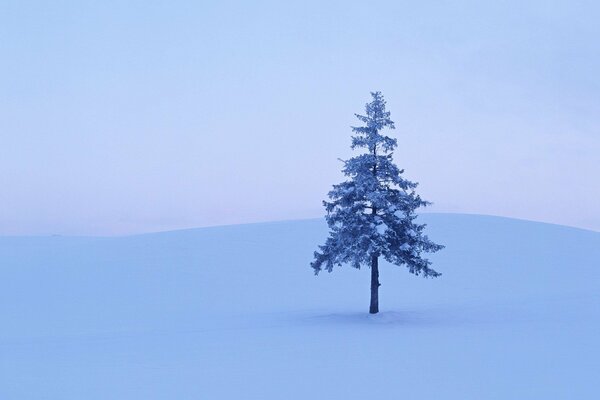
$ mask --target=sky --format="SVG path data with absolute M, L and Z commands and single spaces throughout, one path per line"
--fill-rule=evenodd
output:
M 321 202 L 333 184 L 342 180 L 340 159 L 350 158 L 350 126 L 358 124 L 353 114 L 362 112 L 372 90 L 383 91 L 397 128 L 389 134 L 399 140 L 394 159 L 409 179 L 420 182 L 418 193 L 435 204 L 427 211 L 490 214 L 569 225 L 600 231 L 600 7 L 596 2 L 508 1 L 489 2 L 319 1 L 212 1 L 77 1 L 35 2 L 3 0 L 0 9 L 0 235 L 118 235 L 215 225 L 321 217 L 324 213 Z

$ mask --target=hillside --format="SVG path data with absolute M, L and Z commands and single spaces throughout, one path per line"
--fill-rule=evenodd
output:
M 316 246 L 324 240 L 327 230 L 323 219 L 204 228 L 116 238 L 58 237 L 0 237 L 0 399 L 267 399 L 568 399 L 597 397 L 596 378 L 600 370 L 600 233 L 553 225 L 497 217 L 451 214 L 425 214 L 419 218 L 428 223 L 429 236 L 447 248 L 431 257 L 442 277 L 434 280 L 412 276 L 402 267 L 381 265 L 380 315 L 368 315 L 369 272 L 345 267 L 315 277 L 308 265 Z

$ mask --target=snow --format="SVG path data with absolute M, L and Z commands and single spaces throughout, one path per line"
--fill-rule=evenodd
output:
M 368 315 L 369 271 L 343 267 L 315 277 L 309 265 L 314 248 L 327 236 L 327 226 L 321 219 L 198 229 L 118 238 L 0 237 L 0 399 L 391 399 L 540 399 L 595 398 L 598 394 L 596 379 L 600 366 L 600 267 L 600 233 L 553 225 L 494 217 L 448 214 L 425 214 L 418 219 L 428 224 L 428 236 L 447 247 L 431 257 L 435 269 L 444 274 L 435 280 L 411 276 L 404 268 L 381 263 L 380 315 Z

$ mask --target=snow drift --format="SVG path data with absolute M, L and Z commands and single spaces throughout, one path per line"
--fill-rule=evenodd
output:
M 341 268 L 315 277 L 309 265 L 314 249 L 327 235 L 323 219 L 220 227 L 113 238 L 37 237 L 0 237 L 0 397 L 8 399 L 359 399 L 551 399 L 597 397 L 596 378 L 600 369 L 600 233 L 553 225 L 494 217 L 428 213 L 419 218 L 428 223 L 428 235 L 447 248 L 430 257 L 441 278 L 425 279 L 411 275 L 403 267 L 381 264 L 380 315 L 369 316 L 369 271 Z

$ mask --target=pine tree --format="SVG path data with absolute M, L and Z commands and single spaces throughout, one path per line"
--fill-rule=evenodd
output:
M 365 126 L 353 127 L 352 149 L 365 149 L 364 153 L 344 161 L 343 173 L 350 179 L 334 186 L 328 195 L 330 201 L 323 201 L 327 213 L 326 218 L 330 231 L 325 244 L 319 247 L 311 266 L 317 275 L 323 268 L 330 273 L 335 265 L 348 264 L 358 269 L 362 266 L 371 266 L 371 290 L 370 313 L 378 313 L 379 263 L 380 256 L 391 264 L 406 266 L 411 273 L 428 277 L 439 277 L 439 273 L 430 268 L 431 262 L 422 257 L 422 253 L 432 253 L 444 248 L 429 239 L 424 233 L 426 225 L 416 223 L 416 210 L 431 203 L 421 199 L 415 192 L 417 184 L 402 178 L 403 172 L 393 162 L 393 151 L 397 146 L 397 140 L 381 134 L 384 128 L 396 129 L 390 117 L 390 112 L 386 111 L 386 102 L 380 92 L 374 92 L 370 103 L 366 104 L 366 115 L 354 114 Z

